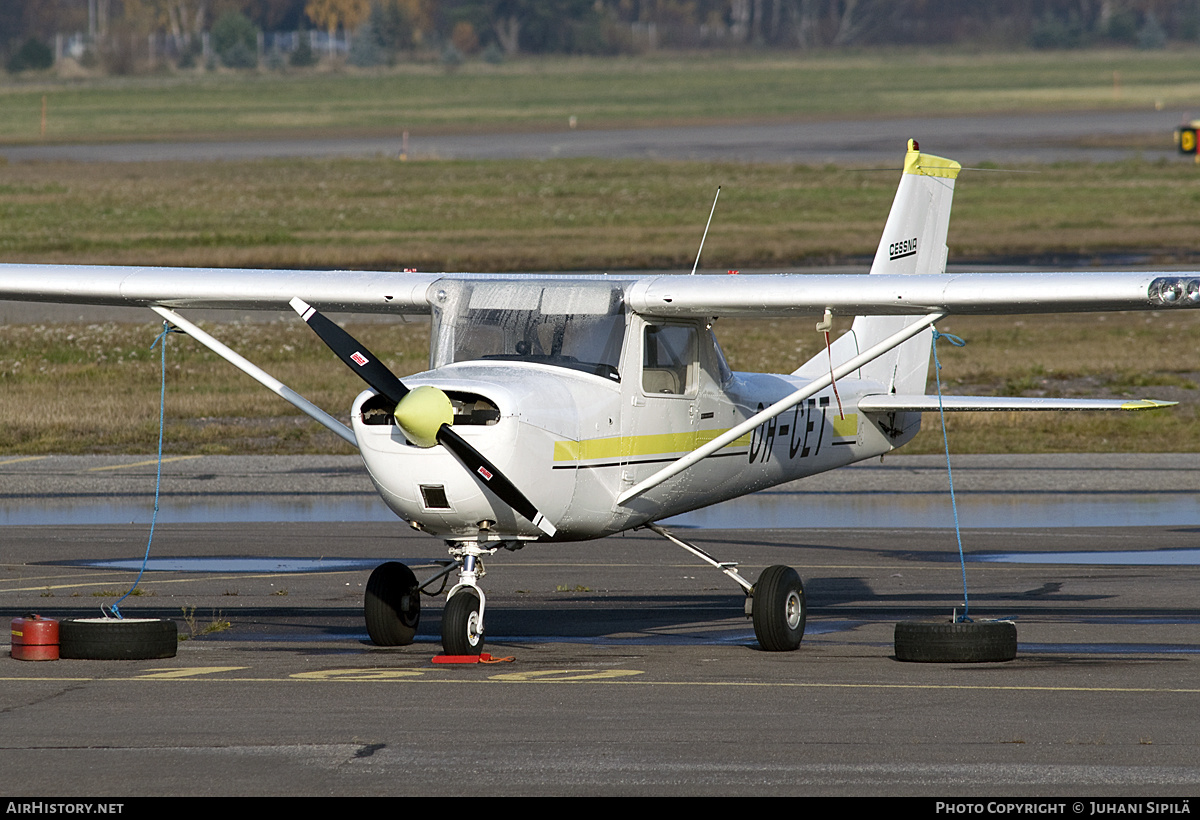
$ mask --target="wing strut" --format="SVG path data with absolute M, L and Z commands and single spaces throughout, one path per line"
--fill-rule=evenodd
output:
M 356 437 L 351 429 L 222 343 L 170 309 L 151 304 L 151 309 L 172 324 L 182 329 L 190 336 L 282 398 L 332 431 L 357 449 Z
M 702 446 L 665 467 L 623 493 L 617 499 L 618 504 L 624 504 L 660 484 L 736 440 L 759 425 L 791 408 L 832 384 L 834 380 L 845 376 L 918 334 L 945 317 L 946 313 L 932 313 L 927 315 L 834 369 L 828 374 L 815 379 L 796 391 L 754 415 Z

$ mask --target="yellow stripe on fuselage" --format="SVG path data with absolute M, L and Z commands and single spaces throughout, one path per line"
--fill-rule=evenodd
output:
M 844 418 L 832 418 L 833 437 L 849 437 L 856 438 L 858 431 L 858 418 L 857 414 L 846 414 Z
M 555 442 L 553 461 L 585 461 L 682 453 L 689 452 L 721 435 L 725 430 L 714 429 L 677 433 L 610 437 L 578 441 L 566 440 Z M 750 444 L 751 435 L 747 434 L 726 446 L 746 446 Z

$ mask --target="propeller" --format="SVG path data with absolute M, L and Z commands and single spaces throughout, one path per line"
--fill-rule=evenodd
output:
M 330 349 L 371 387 L 396 404 L 394 418 L 408 439 L 418 446 L 429 447 L 440 444 L 452 453 L 460 462 L 501 500 L 548 535 L 554 536 L 557 530 L 499 469 L 452 429 L 453 415 L 452 404 L 444 392 L 435 387 L 425 386 L 410 390 L 379 359 L 339 326 L 299 298 L 293 298 L 289 303 Z

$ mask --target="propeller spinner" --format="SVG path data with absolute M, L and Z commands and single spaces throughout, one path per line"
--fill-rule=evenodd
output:
M 448 450 L 473 474 L 501 500 L 548 535 L 555 536 L 556 529 L 499 469 L 452 429 L 453 413 L 451 402 L 444 392 L 430 385 L 410 390 L 378 358 L 340 327 L 299 298 L 293 298 L 290 304 L 326 345 L 372 388 L 395 403 L 394 417 L 407 438 L 418 447 L 430 447 L 440 444 Z

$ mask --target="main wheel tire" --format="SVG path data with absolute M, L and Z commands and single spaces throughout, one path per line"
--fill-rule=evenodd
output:
M 480 599 L 471 589 L 462 589 L 448 600 L 443 613 L 442 624 L 442 643 L 444 651 L 447 655 L 479 655 L 485 642 L 479 615 Z
M 171 658 L 176 656 L 178 644 L 178 627 L 174 621 L 165 619 L 130 619 L 92 618 L 62 620 L 59 625 L 59 657 L 65 659 L 111 660 L 135 660 Z
M 364 603 L 364 615 L 368 633 L 372 642 L 379 646 L 405 646 L 413 643 L 420 617 L 420 593 L 415 575 L 405 564 L 398 562 L 387 562 L 375 568 L 368 581 Z
M 963 623 L 900 622 L 896 625 L 894 635 L 895 656 L 899 661 L 912 662 L 946 663 L 1006 662 L 1015 659 L 1017 651 L 1017 630 L 1013 623 L 1004 620 Z
M 768 651 L 793 651 L 800 646 L 805 631 L 806 617 L 806 606 L 802 582 L 797 572 L 789 566 L 774 565 L 766 568 L 761 574 L 752 591 L 753 599 L 752 609 L 755 634 L 762 649 Z

